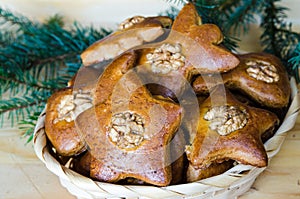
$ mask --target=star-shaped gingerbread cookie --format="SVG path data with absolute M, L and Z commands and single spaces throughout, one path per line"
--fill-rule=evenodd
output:
M 222 86 L 219 86 L 214 89 L 209 98 L 200 105 L 200 116 L 198 124 L 198 129 L 192 144 L 186 148 L 186 154 L 191 165 L 195 168 L 205 168 L 214 163 L 220 163 L 226 160 L 232 159 L 241 163 L 252 165 L 258 167 L 263 167 L 267 165 L 267 155 L 263 144 L 261 140 L 261 135 L 265 132 L 274 128 L 278 122 L 277 116 L 273 113 L 266 110 L 250 107 L 236 100 L 233 95 Z
M 213 76 L 201 76 L 197 77 L 193 83 L 193 87 L 196 93 L 200 94 L 207 93 L 209 89 L 219 84 L 224 84 L 227 88 L 240 91 L 245 94 L 253 100 L 258 103 L 266 107 L 275 108 L 283 108 L 287 106 L 289 102 L 291 92 L 288 75 L 283 66 L 280 60 L 276 57 L 270 54 L 262 53 L 251 53 L 247 54 L 239 55 L 240 63 L 236 68 L 228 72 L 222 74 L 222 78 L 216 78 Z
M 187 60 L 189 60 L 189 64 L 192 64 L 195 69 L 196 69 L 198 74 L 222 72 L 231 70 L 237 66 L 239 62 L 238 58 L 234 55 L 228 50 L 218 45 L 222 43 L 224 37 L 219 27 L 213 24 L 202 24 L 201 18 L 198 14 L 194 4 L 188 2 L 182 9 L 179 13 L 174 22 L 168 40 L 175 42 L 174 41 L 181 44 L 182 48 L 186 50 Z
M 169 142 L 174 136 L 180 125 L 182 110 L 180 106 L 166 99 L 155 99 L 142 84 L 142 83 L 132 70 L 124 75 L 116 86 L 110 99 L 103 103 L 97 105 L 79 115 L 76 121 L 79 128 L 84 136 L 93 158 L 91 163 L 90 176 L 101 181 L 114 182 L 127 178 L 133 178 L 159 186 L 165 186 L 171 183 L 172 175 L 169 148 Z
M 237 66 L 240 61 L 230 51 L 218 45 L 223 41 L 223 36 L 220 29 L 216 25 L 210 24 L 201 24 L 201 19 L 197 12 L 195 6 L 191 3 L 187 3 L 177 16 L 167 38 L 159 43 L 153 43 L 138 50 L 139 52 L 139 59 L 138 63 L 139 67 L 138 71 L 144 81 L 152 83 L 151 87 L 149 87 L 150 91 L 155 94 L 159 94 L 174 99 L 180 97 L 185 90 L 189 88 L 189 84 L 193 76 L 197 74 L 217 73 L 231 70 Z

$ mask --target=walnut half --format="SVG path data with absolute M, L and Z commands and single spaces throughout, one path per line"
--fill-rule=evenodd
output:
M 73 91 L 73 95 L 67 95 L 62 98 L 57 108 L 58 116 L 53 122 L 54 124 L 60 121 L 72 122 L 78 115 L 89 108 L 93 106 L 92 102 L 92 98 L 89 92 L 83 92 L 81 91 L 77 92 Z
M 129 28 L 136 24 L 140 23 L 145 20 L 145 17 L 141 16 L 136 16 L 129 18 L 124 21 L 121 23 L 119 25 L 118 29 L 120 30 L 124 30 Z
M 113 142 L 119 147 L 123 149 L 128 149 L 133 148 L 140 145 L 144 139 L 147 139 L 144 134 L 145 132 L 144 123 L 144 119 L 139 115 L 135 113 L 127 112 L 121 112 L 123 113 L 118 113 L 112 116 L 111 123 L 109 127 L 108 135 L 110 138 L 112 142 Z
M 204 120 L 210 121 L 209 127 L 216 132 L 221 135 L 227 135 L 239 129 L 241 129 L 247 124 L 248 118 L 248 114 L 246 110 L 242 110 L 242 109 L 236 106 L 215 106 L 217 107 L 212 107 L 209 111 L 208 110 L 204 116 Z
M 150 62 L 152 69 L 153 73 L 159 73 L 166 74 L 173 70 L 178 70 L 179 68 L 184 66 L 185 62 L 185 58 L 181 52 L 182 48 L 180 44 L 178 44 L 178 43 L 174 45 L 168 43 L 164 43 L 166 44 L 163 44 L 159 47 L 155 49 L 153 53 L 150 53 L 146 55 L 149 64 Z
M 279 76 L 276 67 L 268 62 L 262 61 L 256 60 L 258 61 L 250 61 L 246 62 L 246 65 L 249 66 L 246 70 L 249 76 L 250 76 L 258 80 L 268 83 L 278 82 L 279 80 Z

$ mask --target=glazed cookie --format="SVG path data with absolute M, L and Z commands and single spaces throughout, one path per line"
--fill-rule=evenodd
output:
M 154 185 L 161 186 L 169 185 L 172 179 L 172 173 L 170 159 L 170 141 L 177 131 L 181 120 L 182 109 L 174 103 L 166 99 L 155 99 L 142 84 L 136 75 L 133 72 L 123 77 L 116 86 L 116 92 L 112 95 L 111 99 L 92 108 L 82 113 L 76 120 L 79 127 L 85 136 L 85 139 L 90 149 L 94 159 L 91 163 L 91 167 L 90 176 L 96 179 L 107 182 L 117 182 L 123 179 L 132 178 L 140 180 Z
M 229 51 L 219 45 L 223 40 L 223 36 L 220 29 L 216 26 L 212 24 L 201 24 L 201 19 L 196 10 L 194 5 L 190 3 L 187 3 L 177 16 L 170 31 L 169 36 L 161 42 L 148 45 L 138 51 L 139 57 L 138 66 L 139 64 L 138 72 L 142 77 L 143 81 L 151 83 L 150 92 L 174 99 L 176 98 L 180 98 L 186 89 L 189 89 L 191 80 L 194 75 L 201 74 L 215 73 L 228 71 L 234 68 L 238 65 L 239 61 L 236 56 Z
M 89 92 L 76 92 L 71 89 L 73 88 L 65 88 L 55 93 L 48 99 L 47 104 L 45 122 L 45 129 L 47 136 L 52 144 L 56 150 L 58 154 L 65 156 L 70 156 L 82 153 L 86 148 L 85 143 L 77 129 L 74 120 L 81 112 L 91 107 L 92 105 L 92 100 L 91 96 Z
M 195 169 L 206 168 L 214 163 L 220 163 L 223 161 L 231 159 L 241 163 L 259 167 L 266 167 L 268 162 L 267 155 L 261 139 L 262 134 L 274 128 L 278 123 L 279 121 L 275 114 L 266 110 L 256 108 L 248 106 L 236 100 L 232 94 L 228 90 L 221 86 L 217 86 L 212 92 L 209 98 L 200 105 L 200 117 L 198 123 L 198 129 L 195 138 L 191 141 L 191 145 L 186 147 L 186 152 L 189 162 Z
M 180 43 L 183 49 L 188 49 L 187 58 L 189 61 L 197 71 L 198 74 L 221 72 L 229 71 L 237 66 L 239 62 L 238 58 L 230 52 L 230 51 L 219 45 L 223 42 L 224 37 L 220 29 L 216 25 L 212 24 L 202 24 L 200 16 L 199 16 L 195 7 L 193 3 L 189 3 L 184 6 L 175 19 L 168 39 L 167 40 Z M 195 43 L 194 46 L 190 44 Z
M 193 83 L 193 87 L 196 93 L 200 94 L 203 93 L 208 93 L 211 88 L 218 84 L 224 84 L 227 88 L 235 90 L 239 90 L 258 103 L 264 106 L 272 108 L 282 108 L 287 106 L 289 102 L 291 92 L 288 75 L 282 64 L 279 59 L 274 56 L 270 54 L 260 53 L 251 53 L 249 54 L 239 55 L 240 62 L 239 66 L 231 71 L 222 74 L 222 79 L 218 78 L 214 78 L 214 76 L 199 76 Z

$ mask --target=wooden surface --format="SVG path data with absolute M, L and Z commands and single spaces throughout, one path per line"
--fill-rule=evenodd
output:
M 0 130 L 0 198 L 27 199 L 44 198 L 48 199 L 57 198 L 62 198 L 66 199 L 73 198 L 60 184 L 58 177 L 51 173 L 37 158 L 33 149 L 32 143 L 25 145 L 26 140 L 21 138 L 21 133 L 15 128 L 5 127 Z M 116 1 L 100 0 L 50 0 L 1 0 L 0 5 L 30 17 L 42 20 L 50 15 L 59 13 L 66 17 L 67 22 L 71 22 L 75 20 L 85 24 L 110 25 L 121 21 L 125 18 L 133 15 L 132 13 L 145 15 L 149 15 L 160 12 L 166 8 L 166 3 L 162 0 L 148 0 L 138 4 L 138 0 L 125 1 L 129 5 L 128 9 L 121 8 L 116 10 Z M 300 118 L 299 116 L 296 125 L 288 134 L 284 143 L 280 151 L 272 160 L 268 168 L 259 176 L 250 190 L 239 199 L 293 199 L 300 198 Z M 261 49 L 256 45 L 258 38 L 257 29 L 254 28 L 248 35 L 242 38 L 243 42 L 242 51 L 258 51 Z M 289 12 L 289 20 L 295 24 L 295 29 L 299 29 L 299 18 L 300 20 L 299 3 L 297 0 L 285 0 L 285 5 L 291 8 Z M 145 6 L 148 2 L 152 6 Z

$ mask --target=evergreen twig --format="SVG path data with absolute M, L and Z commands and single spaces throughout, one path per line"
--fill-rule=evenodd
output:
M 42 23 L 32 21 L 25 17 L 0 8 L 0 84 L 0 96 L 7 92 L 9 93 L 10 99 L 0 98 L 0 116 L 1 122 L 6 115 L 11 121 L 13 126 L 17 122 L 21 124 L 24 135 L 33 136 L 29 133 L 33 126 L 25 127 L 28 120 L 34 121 L 33 113 L 41 111 L 50 95 L 58 89 L 65 87 L 70 79 L 77 71 L 81 65 L 80 55 L 83 50 L 96 41 L 111 33 L 111 30 L 107 30 L 102 28 L 96 29 L 93 27 L 84 27 L 76 23 L 68 29 L 64 27 L 63 18 L 57 14 Z
M 167 10 L 163 12 L 159 13 L 159 15 L 163 16 L 167 16 L 174 20 L 177 15 L 178 15 L 179 11 L 176 7 L 172 6 L 171 5 L 170 9 Z
M 288 10 L 286 7 L 280 6 L 276 4 L 280 0 L 266 0 L 264 5 L 264 9 L 262 13 L 262 19 L 261 26 L 263 30 L 263 34 L 261 36 L 261 42 L 263 47 L 266 52 L 273 54 L 281 59 L 286 67 L 288 72 L 291 76 L 295 76 L 296 80 L 300 83 L 299 74 L 300 65 L 297 57 L 299 56 L 298 49 L 300 38 L 300 34 L 293 31 L 292 28 L 292 24 L 286 22 L 287 16 L 285 12 Z
M 26 119 L 20 121 L 19 124 L 19 128 L 23 133 L 23 137 L 27 138 L 27 143 L 31 142 L 33 138 L 33 134 L 36 123 L 40 114 L 40 111 L 35 111 L 37 112 L 33 112 L 33 114 L 28 116 Z

